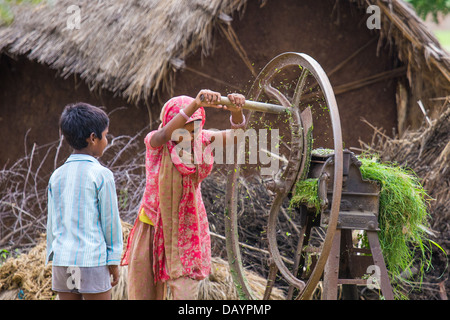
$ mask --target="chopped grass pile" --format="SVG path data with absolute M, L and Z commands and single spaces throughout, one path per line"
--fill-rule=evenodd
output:
M 428 226 L 428 217 L 427 204 L 430 199 L 426 192 L 421 185 L 417 177 L 412 170 L 408 170 L 393 164 L 383 164 L 378 162 L 376 158 L 367 158 L 361 157 L 362 166 L 360 168 L 363 178 L 377 181 L 381 184 L 380 199 L 379 226 L 381 230 L 379 233 L 380 243 L 386 263 L 393 278 L 397 278 L 403 271 L 407 271 L 411 269 L 415 258 L 425 262 L 427 247 L 425 244 L 426 238 L 426 229 Z M 425 263 L 420 263 L 420 276 L 422 277 Z
M 426 254 L 428 250 L 426 232 L 428 225 L 428 215 L 427 206 L 430 198 L 421 185 L 417 176 L 412 171 L 391 163 L 380 163 L 377 157 L 369 156 L 362 156 L 358 158 L 362 164 L 360 168 L 363 178 L 380 182 L 381 187 L 379 199 L 379 236 L 380 244 L 387 267 L 390 274 L 391 284 L 407 281 L 409 274 L 413 268 L 418 268 L 419 283 L 422 279 L 424 270 L 430 264 Z M 310 208 L 315 208 L 318 213 L 320 203 L 317 192 L 317 179 L 306 179 L 297 183 L 290 204 L 292 208 L 303 204 Z M 397 296 L 403 298 L 398 290 L 394 290 Z

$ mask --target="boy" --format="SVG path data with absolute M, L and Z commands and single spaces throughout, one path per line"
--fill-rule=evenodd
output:
M 52 273 L 52 290 L 57 292 L 61 300 L 111 299 L 111 287 L 117 284 L 119 277 L 118 267 L 121 257 L 123 240 L 113 173 L 98 162 L 97 158 L 103 155 L 104 150 L 108 143 L 106 136 L 108 132 L 109 119 L 105 112 L 84 102 L 66 106 L 61 116 L 59 126 L 64 137 L 74 151 L 63 165 L 54 171 L 49 181 L 48 190 L 47 253 L 47 263 L 53 260 Z

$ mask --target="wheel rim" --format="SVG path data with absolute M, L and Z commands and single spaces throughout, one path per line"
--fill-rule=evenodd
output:
M 274 264 L 286 280 L 301 292 L 296 299 L 309 299 L 323 272 L 331 247 L 337 224 L 342 186 L 342 164 L 343 160 L 342 147 L 342 138 L 339 114 L 334 94 L 329 80 L 321 66 L 312 58 L 305 54 L 290 52 L 279 55 L 271 60 L 263 69 L 254 82 L 247 96 L 256 102 L 263 93 L 278 100 L 284 107 L 289 109 L 291 113 L 290 121 L 292 133 L 291 142 L 291 150 L 288 164 L 278 181 L 274 181 L 274 187 L 276 194 L 272 204 L 269 216 L 267 234 L 269 242 L 269 251 Z M 309 159 L 306 152 L 304 125 L 308 123 L 308 116 L 301 114 L 298 107 L 302 97 L 304 84 L 308 70 L 320 86 L 327 104 L 331 121 L 335 152 L 333 194 L 329 222 L 321 254 L 306 284 L 291 273 L 281 258 L 276 239 L 276 223 L 279 211 L 283 201 L 292 189 L 296 181 L 305 177 Z M 225 228 L 227 243 L 227 253 L 231 271 L 240 297 L 247 299 L 256 299 L 250 287 L 244 273 L 237 232 L 238 228 L 237 213 L 237 183 L 240 172 L 240 163 L 234 163 L 228 171 L 225 216 Z M 285 67 L 300 65 L 303 71 L 298 79 L 294 95 L 290 100 L 278 90 L 272 87 L 271 82 L 279 71 Z M 249 120 L 254 112 L 250 111 L 247 116 Z

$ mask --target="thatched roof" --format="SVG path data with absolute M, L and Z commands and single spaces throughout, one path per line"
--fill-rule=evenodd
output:
M 62 77 L 78 74 L 93 89 L 103 88 L 134 102 L 147 99 L 160 90 L 171 89 L 173 74 L 176 68 L 182 67 L 184 59 L 200 47 L 204 55 L 208 55 L 212 47 L 213 30 L 221 23 L 227 23 L 235 11 L 244 11 L 246 0 L 201 0 L 179 1 L 158 0 L 146 1 L 95 1 L 83 0 L 75 3 L 80 7 L 81 21 L 80 29 L 69 30 L 66 26 L 71 13 L 65 10 L 75 2 L 68 0 L 53 0 L 31 7 L 21 4 L 13 8 L 15 18 L 11 25 L 0 27 L 0 51 L 12 55 L 23 55 L 60 71 Z M 416 95 L 420 98 L 422 93 L 429 97 L 447 96 L 450 91 L 450 58 L 411 7 L 401 0 L 353 0 L 354 4 L 362 7 L 361 13 L 368 17 L 365 10 L 371 3 L 381 7 L 382 28 L 378 31 L 381 39 L 395 45 L 399 57 L 408 68 L 407 76 Z
M 389 44 L 394 45 L 399 58 L 407 67 L 407 77 L 410 88 L 410 100 L 409 105 L 414 104 L 417 111 L 419 109 L 416 104 L 418 100 L 423 100 L 426 104 L 433 118 L 437 118 L 444 111 L 442 107 L 443 105 L 439 98 L 445 98 L 450 96 L 450 53 L 444 50 L 437 39 L 428 29 L 423 20 L 418 17 L 412 6 L 401 0 L 356 0 L 360 5 L 366 8 L 370 5 L 378 5 L 381 10 L 381 22 L 379 50 L 383 40 L 387 40 Z M 399 126 L 401 131 L 402 120 L 407 112 L 400 101 L 406 99 L 401 96 L 401 90 L 397 90 Z M 443 107 L 448 107 L 445 103 Z
M 25 55 L 60 71 L 63 78 L 76 73 L 92 88 L 104 88 L 135 101 L 151 96 L 153 91 L 168 87 L 170 81 L 171 61 L 184 57 L 200 46 L 206 55 L 211 47 L 212 26 L 220 14 L 230 14 L 245 1 L 219 1 L 203 0 L 177 1 L 92 1 L 88 0 L 78 1 L 53 1 L 32 7 L 22 4 L 14 7 L 14 22 L 9 26 L 0 28 L 0 50 L 15 55 Z M 79 6 L 81 19 L 80 29 L 67 29 L 67 20 L 74 13 L 66 9 L 75 4 Z

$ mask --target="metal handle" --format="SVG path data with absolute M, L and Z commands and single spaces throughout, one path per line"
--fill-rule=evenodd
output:
M 245 103 L 243 107 L 245 109 L 262 112 L 272 113 L 277 114 L 281 114 L 286 112 L 288 108 L 282 107 L 284 106 L 274 104 L 258 102 L 249 100 L 245 100 Z M 221 96 L 220 101 L 219 101 L 212 104 L 217 104 L 229 106 L 233 106 L 234 105 L 227 97 Z M 203 93 L 200 97 L 200 101 L 204 101 L 204 98 Z

